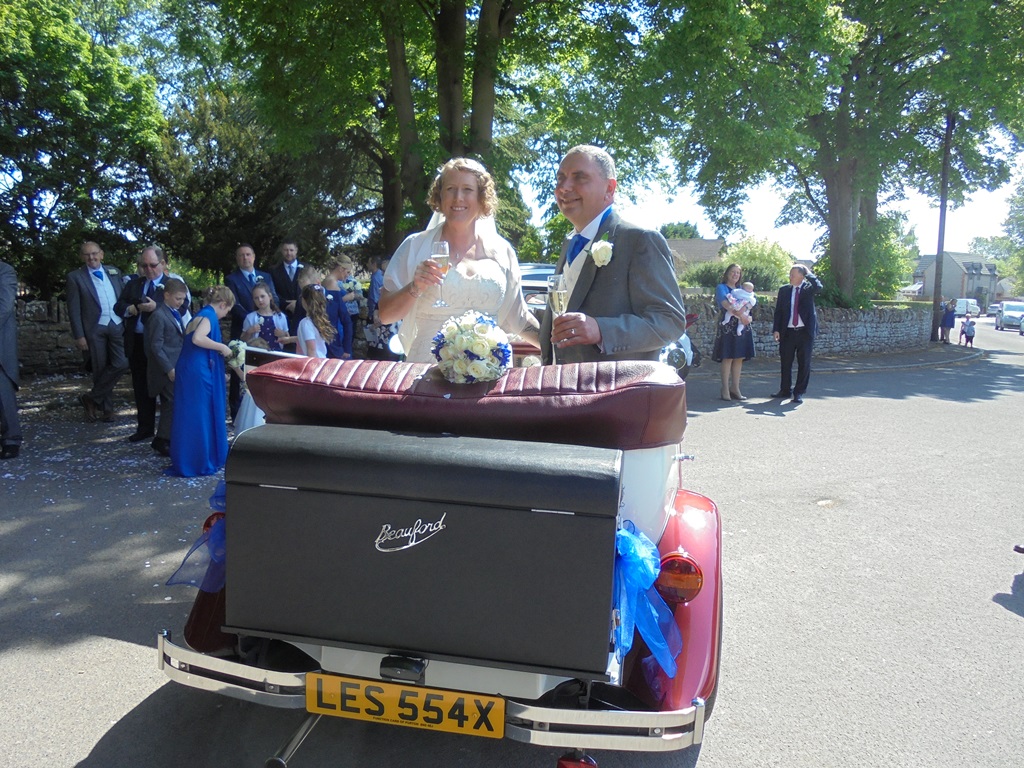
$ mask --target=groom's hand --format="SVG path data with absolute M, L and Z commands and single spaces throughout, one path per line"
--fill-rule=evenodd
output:
M 600 328 L 596 320 L 582 313 L 575 312 L 562 315 L 553 319 L 551 339 L 553 345 L 559 348 L 581 345 L 600 345 L 602 338 Z

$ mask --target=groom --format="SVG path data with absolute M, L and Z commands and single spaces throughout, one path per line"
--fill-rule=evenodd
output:
M 685 313 L 675 274 L 673 260 L 665 239 L 657 232 L 625 222 L 611 209 L 617 184 L 614 161 L 606 151 L 595 146 L 583 145 L 570 149 L 559 166 L 555 195 L 560 212 L 574 225 L 574 236 L 565 242 L 555 273 L 565 275 L 569 297 L 566 314 L 553 319 L 549 308 L 545 314 L 540 333 L 544 363 L 571 363 L 610 360 L 656 360 L 662 348 L 682 335 L 685 329 Z

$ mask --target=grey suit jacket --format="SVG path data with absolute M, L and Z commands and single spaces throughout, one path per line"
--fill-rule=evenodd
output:
M 73 338 L 90 338 L 99 320 L 101 310 L 98 296 L 88 269 L 84 265 L 68 274 L 66 286 L 66 297 Z M 117 268 L 101 265 L 112 285 L 116 301 L 120 296 L 122 288 L 121 272 Z
M 0 368 L 17 387 L 19 383 L 19 369 L 17 349 L 17 324 L 16 319 L 17 279 L 14 269 L 5 262 L 0 261 Z
M 144 327 L 144 342 L 147 360 L 147 386 L 151 398 L 159 395 L 170 382 L 168 374 L 175 366 L 183 345 L 183 332 L 169 308 L 161 302 L 152 313 Z
M 595 344 L 559 348 L 558 363 L 593 362 L 607 360 L 656 360 L 662 347 L 679 338 L 685 330 L 685 312 L 676 277 L 673 259 L 664 238 L 658 232 L 645 229 L 622 220 L 613 210 L 598 230 L 596 240 L 607 232 L 613 245 L 611 262 L 598 268 L 589 255 L 577 257 L 586 259 L 568 303 L 567 312 L 582 312 L 596 320 L 601 330 L 603 352 Z M 550 339 L 552 317 L 548 309 L 541 324 L 540 337 L 544 362 L 549 365 L 553 357 Z M 562 273 L 566 260 L 566 246 L 564 246 L 555 273 Z

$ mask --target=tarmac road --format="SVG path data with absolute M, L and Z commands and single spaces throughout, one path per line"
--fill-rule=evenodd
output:
M 721 403 L 714 364 L 694 372 L 690 379 L 687 484 L 719 503 L 724 529 L 725 627 L 721 691 L 702 748 L 668 756 L 595 753 L 602 767 L 714 768 L 855 766 L 990 767 L 1018 765 L 1024 697 L 1017 671 L 1024 656 L 1024 558 L 1011 551 L 1024 538 L 1019 461 L 1024 391 L 1024 337 L 995 330 L 983 319 L 976 343 L 984 355 L 935 344 L 915 355 L 873 356 L 855 362 L 820 360 L 809 391 L 802 406 L 766 400 L 778 383 L 775 361 L 752 361 L 744 378 L 745 403 Z M 21 393 L 28 440 L 21 459 L 0 463 L 0 676 L 7 691 L 0 712 L 0 756 L 13 768 L 80 766 L 262 766 L 301 720 L 301 715 L 245 704 L 170 684 L 156 668 L 155 633 L 164 626 L 180 632 L 194 592 L 163 585 L 199 532 L 215 482 L 162 477 L 163 459 L 123 440 L 133 431 L 128 406 L 117 425 L 86 425 L 72 402 L 81 382 L 56 379 L 27 386 Z M 553 766 L 559 751 L 324 718 L 290 766 Z

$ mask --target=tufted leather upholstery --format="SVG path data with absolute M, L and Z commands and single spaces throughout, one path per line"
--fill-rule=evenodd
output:
M 679 443 L 686 425 L 685 384 L 670 367 L 654 361 L 602 362 L 512 369 L 498 381 L 463 385 L 447 383 L 434 366 L 385 361 L 296 358 L 280 360 L 259 367 L 247 373 L 248 386 L 257 404 L 265 411 L 267 423 L 336 426 L 395 431 L 435 433 L 628 449 L 650 447 Z

